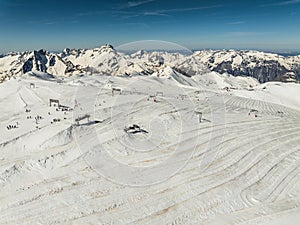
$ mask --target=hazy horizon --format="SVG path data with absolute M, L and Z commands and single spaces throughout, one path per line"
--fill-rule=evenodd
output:
M 255 51 L 259 51 L 269 53 L 275 53 L 281 55 L 287 56 L 300 55 L 300 48 L 299 50 L 279 49 L 262 49 L 248 48 L 250 49 L 244 48 L 196 48 L 192 49 L 188 49 L 192 52 L 200 51 L 205 50 L 229 50 L 244 51 L 242 50 L 248 51 L 246 50 Z M 107 44 L 108 44 L 112 45 L 115 49 L 116 46 L 109 43 L 104 43 L 97 46 L 85 47 L 87 48 L 82 47 L 78 47 L 70 48 L 72 47 L 67 47 L 60 49 L 51 49 L 43 48 L 29 49 L 10 51 L 4 52 L 0 52 L 0 55 L 5 55 L 11 53 L 23 52 L 28 51 L 32 51 L 45 50 L 49 52 L 56 53 L 60 53 L 65 49 L 67 48 L 72 49 L 89 49 L 98 48 Z M 122 52 L 131 54 L 140 50 L 143 50 L 151 52 L 152 51 L 160 51 L 175 52 L 179 52 L 183 50 L 171 50 L 173 51 L 162 49 L 135 49 L 137 50 L 128 51 L 124 51 Z

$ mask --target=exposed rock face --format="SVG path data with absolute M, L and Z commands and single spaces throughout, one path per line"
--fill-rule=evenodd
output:
M 38 51 L 33 51 L 30 55 L 26 62 L 25 60 L 23 67 L 22 68 L 23 73 L 29 72 L 33 70 L 34 70 L 46 73 L 47 71 L 47 65 L 49 60 L 49 66 L 54 66 L 56 61 L 55 60 L 55 56 L 53 55 L 51 55 L 44 50 L 43 49 Z M 50 60 L 47 59 L 49 58 Z
M 50 59 L 49 64 L 49 66 L 55 66 L 56 60 L 56 56 L 52 56 Z
M 280 76 L 279 76 L 275 79 L 276 81 L 287 82 L 293 82 L 297 81 L 297 77 L 295 73 L 293 72 L 288 72 L 284 74 Z
M 28 72 L 32 71 L 33 67 L 33 58 L 29 58 L 24 64 L 22 68 L 23 75 L 24 74 Z
M 220 73 L 224 73 L 226 72 L 235 76 L 249 76 L 253 77 L 257 79 L 261 82 L 263 83 L 269 81 L 275 80 L 277 77 L 281 76 L 289 71 L 288 69 L 283 66 L 277 64 L 279 63 L 275 61 L 269 61 L 261 63 L 256 61 L 254 66 L 249 66 L 250 63 L 244 61 L 241 65 L 240 67 L 234 67 L 232 66 L 232 62 L 223 62 L 217 65 L 216 67 L 212 68 L 212 70 Z
M 72 62 L 70 61 L 66 61 L 65 64 L 66 65 L 65 74 L 71 73 L 75 71 L 76 71 L 76 69 Z
M 253 77 L 257 79 L 262 83 L 269 81 L 279 80 L 287 74 L 293 72 L 295 75 L 295 80 L 300 78 L 300 58 L 294 57 L 284 57 L 276 54 L 260 52 L 256 51 L 244 51 L 226 50 L 218 51 L 207 50 L 196 52 L 194 55 L 199 61 L 208 66 L 210 70 L 220 73 L 228 73 L 235 76 L 249 76 Z
M 220 73 L 224 73 L 226 72 L 235 76 L 250 76 L 258 79 L 261 83 L 274 80 L 278 77 L 288 72 L 288 69 L 283 66 L 278 65 L 278 63 L 274 61 L 261 65 L 258 62 L 254 67 L 248 66 L 248 62 L 244 62 L 241 66 L 242 67 L 232 67 L 232 66 L 231 62 L 224 62 L 219 64 L 214 68 L 212 70 Z
M 35 70 L 42 72 L 47 72 L 47 66 L 46 66 L 48 62 L 48 60 L 46 56 L 46 51 L 42 49 L 43 50 L 35 51 L 34 52 L 34 58 L 35 66 Z

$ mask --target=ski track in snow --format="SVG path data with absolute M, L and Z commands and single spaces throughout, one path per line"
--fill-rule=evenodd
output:
M 76 77 L 67 78 L 61 83 L 25 76 L 0 85 L 0 109 L 2 113 L 0 120 L 0 224 L 210 224 L 265 224 L 300 212 L 300 128 L 300 104 L 290 107 L 291 103 L 299 103 L 297 96 L 292 95 L 287 99 L 272 98 L 272 94 L 276 95 L 287 90 L 300 93 L 300 86 L 293 84 L 268 83 L 268 93 L 262 92 L 262 86 L 250 91 L 244 89 L 228 91 L 214 89 L 190 78 L 177 79 L 145 77 L 126 78 L 114 77 L 109 78 L 115 87 L 121 87 L 124 93 L 112 95 L 105 76 L 83 76 L 78 84 Z M 97 131 L 99 142 L 109 153 L 111 157 L 130 166 L 152 166 L 166 161 L 174 152 L 176 162 L 185 166 L 169 179 L 154 185 L 139 187 L 129 186 L 110 181 L 96 172 L 86 159 L 95 157 L 98 150 L 92 147 L 97 144 L 94 136 L 90 136 L 93 130 Z M 93 114 L 90 121 L 84 120 L 78 125 L 74 122 L 76 113 L 57 111 L 55 107 L 49 107 L 49 98 L 60 99 L 60 104 L 74 108 L 74 98 L 79 85 L 87 89 L 77 107 L 80 115 Z M 126 134 L 123 130 L 124 125 L 140 124 L 150 134 Z M 212 111 L 221 111 L 224 107 L 224 125 L 214 123 Z M 161 90 L 165 93 L 163 97 L 157 97 L 157 103 L 151 98 L 147 101 L 148 95 Z M 87 149 L 80 149 L 75 135 L 81 135 L 86 143 Z M 225 104 L 213 105 L 207 98 L 213 99 L 221 96 Z M 203 113 L 203 123 L 197 124 L 198 119 L 194 109 L 200 109 Z M 5 126 L 18 122 L 18 128 L 9 130 Z M 30 82 L 34 82 L 37 88 L 31 89 L 27 87 Z M 188 161 L 181 156 L 186 153 L 192 155 Z M 248 116 L 249 110 L 258 110 L 256 118 L 253 112 Z M 149 151 L 135 151 L 132 146 L 139 150 L 149 147 Z M 186 94 L 189 99 L 181 99 L 180 94 Z M 38 115 L 43 117 L 37 122 L 33 119 Z M 221 131 L 215 136 L 211 134 L 213 130 Z M 50 123 L 55 118 L 60 118 L 60 122 Z M 100 98 L 96 100 L 90 97 L 94 94 Z M 86 108 L 84 102 L 94 107 Z M 210 144 L 215 142 L 214 148 L 210 149 Z M 180 130 L 180 124 L 184 124 L 184 129 Z M 178 145 L 183 148 L 175 152 Z M 26 107 L 32 111 L 25 113 Z M 100 121 L 92 124 L 93 119 Z

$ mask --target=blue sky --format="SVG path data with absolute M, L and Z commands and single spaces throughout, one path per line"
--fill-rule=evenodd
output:
M 0 52 L 28 50 L 44 48 L 48 50 L 59 50 L 66 47 L 75 48 L 86 48 L 99 46 L 106 43 L 116 46 L 129 42 L 143 40 L 160 40 L 174 42 L 191 49 L 211 48 L 216 49 L 230 48 L 241 49 L 282 50 L 300 50 L 300 0 L 254 0 L 250 1 L 234 0 L 212 0 L 208 1 L 196 0 L 136 0 L 122 1 L 118 0 L 100 1 L 86 0 L 82 1 L 70 0 L 34 0 L 30 1 L 20 0 L 0 0 Z

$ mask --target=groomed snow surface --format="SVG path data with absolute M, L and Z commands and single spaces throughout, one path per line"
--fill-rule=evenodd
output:
M 188 78 L 167 68 L 158 76 L 115 77 L 94 75 L 65 78 L 61 80 L 41 75 L 37 77 L 29 74 L 0 84 L 0 224 L 180 224 L 244 224 L 276 225 L 281 224 L 297 224 L 300 216 L 300 88 L 299 84 L 273 82 L 260 85 L 254 79 L 221 75 L 213 73 Z M 50 99 L 59 100 L 60 107 L 55 102 L 50 106 Z

